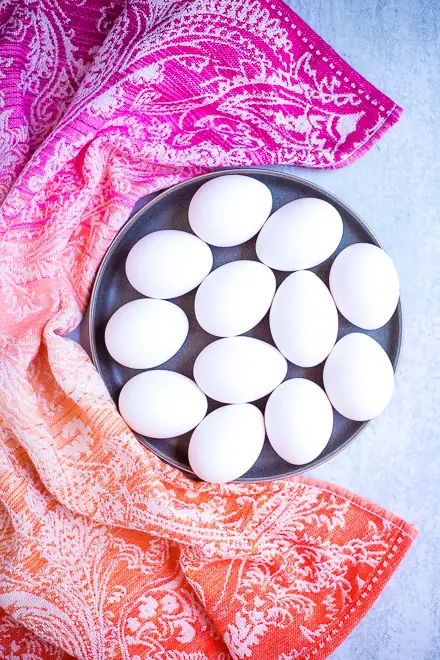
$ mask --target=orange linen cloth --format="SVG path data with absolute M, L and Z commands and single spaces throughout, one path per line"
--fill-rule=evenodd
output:
M 361 155 L 399 116 L 399 108 L 354 71 L 280 0 L 206 0 L 56 1 L 5 0 L 0 7 L 0 187 L 2 203 L 0 215 L 0 609 L 0 658 L 10 660 L 77 659 L 86 660 L 194 660 L 244 658 L 287 660 L 325 658 L 353 628 L 376 599 L 410 545 L 415 532 L 402 520 L 336 487 L 303 478 L 263 484 L 218 486 L 193 482 L 146 451 L 126 427 L 83 348 L 63 336 L 76 327 L 85 308 L 96 268 L 137 198 L 217 165 L 263 164 L 285 162 L 320 167 L 339 167 Z

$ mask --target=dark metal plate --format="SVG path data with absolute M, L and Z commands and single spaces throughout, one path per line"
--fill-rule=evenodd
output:
M 198 188 L 209 179 L 229 173 L 247 174 L 263 182 L 270 188 L 273 198 L 273 211 L 294 199 L 311 196 L 326 200 L 335 206 L 341 214 L 344 224 L 343 238 L 335 254 L 324 263 L 312 269 L 327 285 L 330 267 L 337 253 L 350 244 L 364 242 L 380 245 L 371 231 L 353 211 L 331 194 L 314 184 L 286 173 L 260 169 L 243 168 L 210 173 L 182 183 L 160 194 L 134 214 L 115 238 L 105 256 L 98 272 L 91 297 L 89 328 L 93 360 L 113 399 L 117 402 L 119 392 L 126 381 L 140 371 L 124 367 L 113 360 L 105 348 L 104 332 L 107 321 L 120 306 L 142 296 L 132 288 L 125 276 L 125 260 L 131 247 L 146 234 L 161 229 L 175 229 L 190 231 L 187 216 L 189 202 Z M 368 424 L 348 420 L 334 411 L 334 428 L 330 441 L 320 456 L 306 466 L 294 466 L 281 459 L 266 440 L 262 453 L 253 467 L 238 481 L 259 481 L 276 479 L 301 473 L 326 461 L 347 446 Z M 201 329 L 194 317 L 194 291 L 173 300 L 187 313 L 190 325 L 188 338 L 179 353 L 160 367 L 177 371 L 191 378 L 194 360 L 204 347 L 216 339 Z M 156 440 L 137 435 L 142 443 L 165 461 L 192 475 L 187 458 L 187 449 L 191 433 L 180 437 L 166 440 Z M 398 361 L 402 338 L 402 312 L 400 303 L 389 324 L 381 329 L 367 333 L 376 339 L 388 354 L 395 370 Z M 256 259 L 255 238 L 242 245 L 231 248 L 212 248 L 215 268 L 225 263 L 239 259 Z M 310 379 L 322 386 L 323 363 L 317 367 L 302 369 L 289 363 L 287 378 L 302 376 Z M 257 326 L 246 334 L 272 343 L 267 316 Z M 357 329 L 339 315 L 339 338 Z M 276 272 L 277 284 L 281 283 L 289 273 Z M 255 403 L 263 412 L 267 396 Z M 223 405 L 209 400 L 209 411 Z

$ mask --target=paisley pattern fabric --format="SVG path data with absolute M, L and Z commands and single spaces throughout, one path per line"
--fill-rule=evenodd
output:
M 342 167 L 362 154 L 398 119 L 400 109 L 354 71 L 280 0 L 0 0 L 0 511 L 0 657 L 11 660 L 64 659 L 197 660 L 239 658 L 290 660 L 327 657 L 363 616 L 394 571 L 411 542 L 415 532 L 400 519 L 336 487 L 301 478 L 266 484 L 217 486 L 193 482 L 146 451 L 127 429 L 84 350 L 63 336 L 79 324 L 99 261 L 139 197 L 216 166 L 287 163 L 322 168 Z

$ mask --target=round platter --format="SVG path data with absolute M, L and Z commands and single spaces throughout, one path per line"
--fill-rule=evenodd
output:
M 122 386 L 139 371 L 122 366 L 112 359 L 105 346 L 104 335 L 106 324 L 114 312 L 125 303 L 142 297 L 129 283 L 125 275 L 125 260 L 132 246 L 146 234 L 162 229 L 175 229 L 190 231 L 188 220 L 188 204 L 198 188 L 209 179 L 227 174 L 238 173 L 253 177 L 263 182 L 270 188 L 273 198 L 273 211 L 292 200 L 304 197 L 316 197 L 330 202 L 341 214 L 344 225 L 343 238 L 336 252 L 327 261 L 312 269 L 327 285 L 331 264 L 338 253 L 350 244 L 364 242 L 380 245 L 373 233 L 353 211 L 333 195 L 312 183 L 289 174 L 276 171 L 249 168 L 214 172 L 186 181 L 160 194 L 133 215 L 112 242 L 102 262 L 95 281 L 90 304 L 89 332 L 93 360 L 111 395 L 116 403 Z M 304 472 L 330 459 L 355 439 L 368 423 L 348 420 L 334 410 L 334 426 L 331 438 L 321 455 L 307 465 L 297 466 L 289 464 L 276 454 L 266 438 L 263 450 L 255 464 L 239 481 L 262 481 L 283 478 Z M 217 338 L 203 331 L 195 319 L 194 310 L 195 290 L 172 300 L 187 313 L 190 326 L 188 337 L 180 351 L 171 359 L 159 367 L 179 372 L 191 378 L 194 361 L 203 348 Z M 136 434 L 140 442 L 166 462 L 194 476 L 188 463 L 187 450 L 191 432 L 177 438 L 156 440 Z M 387 353 L 396 371 L 402 340 L 402 312 L 400 301 L 398 307 L 387 325 L 375 331 L 361 331 L 375 338 Z M 255 250 L 256 237 L 241 245 L 230 248 L 211 247 L 214 258 L 214 268 L 239 259 L 257 260 Z M 301 368 L 289 363 L 287 379 L 301 376 L 312 380 L 322 387 L 323 364 L 310 368 Z M 273 344 L 267 314 L 258 325 L 246 334 Z M 360 330 L 339 315 L 339 338 L 350 332 Z M 290 273 L 275 271 L 278 286 Z M 268 396 L 255 403 L 263 412 Z M 222 405 L 209 399 L 209 412 Z

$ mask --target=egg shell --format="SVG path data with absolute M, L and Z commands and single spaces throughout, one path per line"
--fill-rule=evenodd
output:
M 195 299 L 195 312 L 198 322 L 204 330 L 215 336 L 224 337 L 232 337 L 246 332 L 258 324 L 270 308 L 276 290 L 276 281 L 273 272 L 266 266 L 256 261 L 241 260 L 228 263 L 216 269 L 206 278 L 197 291 Z
M 276 388 L 286 376 L 287 370 L 287 362 L 275 347 L 263 341 L 249 337 L 231 337 L 217 340 L 205 347 L 196 360 L 194 366 L 194 379 L 205 394 L 215 400 L 225 403 L 244 403 L 256 400 L 268 394 Z
M 357 243 L 346 248 L 338 255 L 332 265 L 330 272 L 329 285 L 336 304 L 342 315 L 349 321 L 360 328 L 370 330 L 380 328 L 390 320 L 397 306 L 399 297 L 399 279 L 395 266 L 387 253 L 377 246 L 365 243 Z
M 112 315 L 105 329 L 105 343 L 110 354 L 116 361 L 125 366 L 137 369 L 143 369 L 155 367 L 167 361 L 181 348 L 188 334 L 189 324 L 185 312 L 175 304 L 168 301 L 149 299 L 139 299 L 130 302 L 121 307 Z
M 265 436 L 265 428 L 263 415 L 258 408 L 251 404 L 226 405 L 210 413 L 193 432 L 189 445 L 189 460 L 191 467 L 197 476 L 205 481 L 216 483 L 224 483 L 235 480 L 247 472 L 256 461 L 263 447 Z
M 190 203 L 188 215 L 191 228 L 201 239 L 212 245 L 220 247 L 230 247 L 244 243 L 256 235 L 270 214 L 272 206 L 272 196 L 268 187 L 256 179 L 242 175 L 223 175 L 210 180 L 203 184 L 194 195 Z
M 349 419 L 357 421 L 367 421 L 379 415 L 387 406 L 391 399 L 394 387 L 394 374 L 392 365 L 388 356 L 379 343 L 369 336 L 362 333 L 351 333 L 339 340 L 330 354 L 325 364 L 323 376 L 325 389 L 332 404 L 339 413 Z
M 284 356 L 293 363 L 301 367 L 311 367 L 321 363 L 328 356 L 336 341 L 338 330 L 338 319 L 337 310 L 329 291 L 323 282 L 313 273 L 309 271 L 298 271 L 288 276 L 280 286 L 275 296 L 270 313 L 270 328 L 275 344 Z
M 119 406 L 120 414 L 131 429 L 147 437 L 161 439 L 177 437 L 195 428 L 206 415 L 208 403 L 205 395 L 192 380 L 178 373 L 165 370 L 152 370 L 136 375 L 125 384 L 119 396 Z
M 293 271 L 311 268 L 321 263 L 331 256 L 338 246 L 341 240 L 343 232 L 343 226 L 342 219 L 338 211 L 330 204 L 323 200 L 315 198 L 303 198 L 287 203 L 272 214 L 263 227 L 257 239 L 256 248 L 258 258 L 264 263 L 272 268 L 282 271 Z
M 126 262 L 126 272 L 127 278 L 132 286 L 143 295 L 159 299 L 168 299 L 177 297 L 185 294 L 197 287 L 209 273 L 212 267 L 213 259 L 212 253 L 208 245 L 193 234 L 176 230 L 160 230 L 146 235 L 133 246 L 128 255 Z
M 283 382 L 269 397 L 265 411 L 265 420 L 268 439 L 276 453 L 288 462 L 297 465 L 307 464 L 321 454 L 330 439 L 333 427 L 333 412 L 332 407 L 324 391 L 315 382 L 302 378 L 295 378 Z

